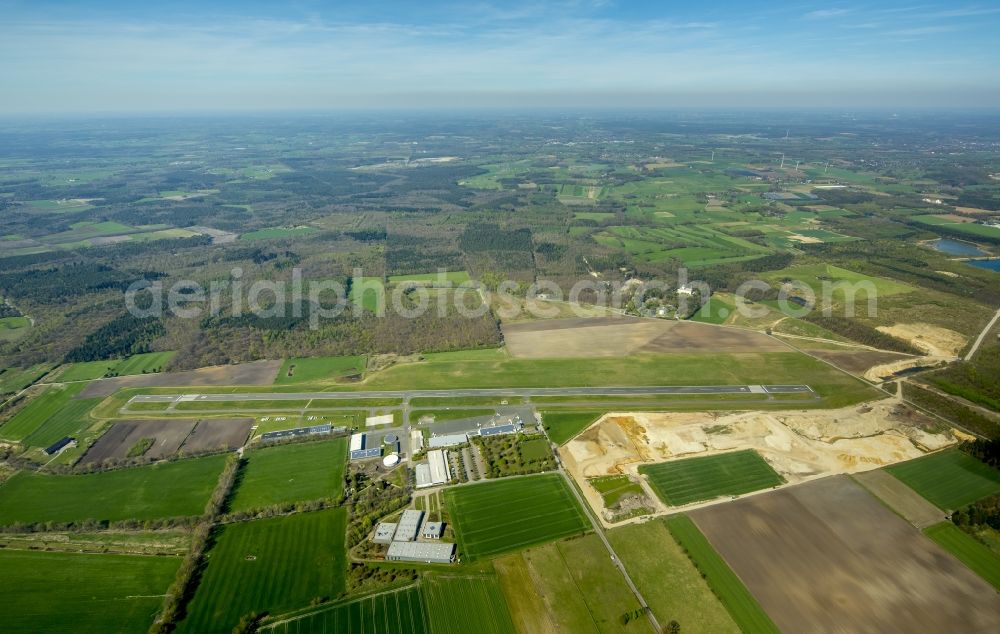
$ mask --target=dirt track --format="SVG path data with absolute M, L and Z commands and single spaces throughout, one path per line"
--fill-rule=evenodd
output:
M 216 366 L 181 372 L 148 374 L 117 377 L 92 381 L 76 398 L 106 397 L 123 388 L 146 387 L 185 387 L 247 385 L 272 385 L 282 365 L 281 359 L 272 361 L 260 361 L 236 365 Z
M 790 350 L 784 344 L 762 333 L 697 323 L 629 317 L 604 317 L 550 320 L 510 324 L 502 327 L 506 346 L 514 358 L 617 357 L 646 352 L 655 353 L 686 352 L 734 353 L 743 352 L 782 352 Z
M 992 587 L 905 522 L 848 477 L 839 476 L 693 511 L 690 516 L 783 632 L 1000 632 L 1000 597 Z

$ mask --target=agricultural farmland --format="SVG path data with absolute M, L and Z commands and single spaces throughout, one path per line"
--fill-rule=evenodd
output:
M 346 554 L 344 542 L 347 513 L 342 508 L 318 511 L 224 526 L 208 556 L 208 564 L 179 631 L 206 634 L 212 632 L 230 632 L 243 616 L 252 613 L 278 613 L 309 605 L 312 600 L 336 598 L 345 590 Z
M 278 634 L 289 634 L 303 632 L 325 632 L 341 634 L 425 634 L 430 631 L 420 588 L 416 586 L 410 586 L 356 599 L 320 609 L 279 621 L 272 625 L 265 625 L 260 631 Z
M 22 441 L 37 430 L 69 403 L 71 399 L 83 390 L 86 384 L 73 384 L 71 385 L 53 385 L 42 388 L 41 392 L 32 397 L 28 404 L 17 412 L 14 416 L 0 427 L 0 438 L 15 441 Z
M 592 534 L 540 546 L 493 560 L 515 624 L 520 632 L 571 632 L 575 634 L 634 633 L 649 634 L 649 622 L 621 574 L 615 567 L 598 537 Z
M 662 519 L 617 528 L 607 532 L 607 536 L 629 574 L 660 623 L 676 620 L 681 625 L 682 631 L 709 634 L 725 632 L 735 633 L 739 630 L 727 611 L 680 545 L 668 531 L 666 522 Z M 655 551 L 656 557 L 650 556 Z
M 987 465 L 957 449 L 952 449 L 888 467 L 887 471 L 913 489 L 929 501 L 944 510 L 955 510 L 984 497 L 1000 492 L 1000 471 Z
M 780 485 L 784 481 L 755 450 L 740 451 L 709 456 L 682 459 L 656 464 L 639 466 L 639 473 L 647 477 L 653 489 L 666 505 L 677 506 L 724 496 L 734 496 Z
M 743 583 L 782 632 L 814 629 L 938 631 L 942 629 L 968 631 L 992 631 L 1000 627 L 1000 597 L 992 587 L 952 557 L 846 476 L 836 476 L 691 511 L 690 517 L 703 535 Z M 668 523 L 683 545 L 687 540 Z
M 944 549 L 953 555 L 969 568 L 1000 592 L 1000 556 L 995 552 L 972 536 L 950 522 L 944 522 L 924 529 L 924 534 Z
M 294 502 L 327 499 L 339 501 L 343 494 L 343 480 L 347 456 L 347 438 L 336 439 L 259 448 L 245 454 L 247 462 L 230 505 L 231 510 L 238 511 Z
M 423 578 L 421 585 L 429 613 L 431 628 L 434 634 L 466 634 L 473 631 L 479 634 L 511 634 L 515 632 L 499 582 L 494 575 L 472 574 L 450 574 L 428 573 Z
M 0 550 L 0 608 L 4 631 L 57 633 L 83 632 L 128 633 L 145 631 L 151 624 L 180 563 L 180 558 L 130 555 L 88 554 Z M 54 609 L 53 601 L 58 603 L 58 609 Z
M 590 526 L 561 476 L 557 474 L 546 474 L 450 488 L 445 491 L 445 503 L 457 534 L 462 556 L 470 561 L 585 532 Z
M 133 468 L 79 475 L 53 475 L 25 472 L 17 473 L 0 486 L 0 524 L 57 522 L 61 523 L 80 522 L 89 519 L 112 522 L 130 519 L 140 520 L 201 515 L 227 458 L 223 454 L 206 457 Z

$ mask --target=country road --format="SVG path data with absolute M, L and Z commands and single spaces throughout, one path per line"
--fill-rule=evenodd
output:
M 975 354 L 985 338 L 1000 318 L 1000 309 L 998 309 L 991 320 L 981 332 L 967 354 L 965 355 L 964 360 L 967 361 L 971 360 L 974 355 Z

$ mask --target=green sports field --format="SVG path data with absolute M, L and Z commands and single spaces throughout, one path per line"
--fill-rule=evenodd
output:
M 180 558 L 126 555 L 61 553 L 32 551 L 0 550 L 0 630 L 8 632 L 44 632 L 48 634 L 63 632 L 143 632 L 149 627 L 180 564 Z
M 239 483 L 230 506 L 231 510 L 238 511 L 265 507 L 278 504 L 327 498 L 339 501 L 343 493 L 343 480 L 347 457 L 347 438 L 338 438 L 333 440 L 260 448 L 247 453 L 247 463 L 241 473 Z
M 499 581 L 494 575 L 474 574 L 445 574 L 429 573 L 423 577 L 422 587 L 430 617 L 431 629 L 434 634 L 466 634 L 470 632 L 481 634 L 511 634 L 515 632 Z
M 446 506 L 456 531 L 463 555 L 469 561 L 527 547 L 587 531 L 590 525 L 562 477 L 557 474 L 540 475 L 450 488 L 445 491 Z
M 932 503 L 944 510 L 955 510 L 989 495 L 1000 492 L 1000 470 L 994 469 L 957 449 L 950 449 L 944 451 L 887 467 L 886 470 Z
M 326 632 L 332 634 L 424 634 L 430 631 L 426 612 L 419 587 L 409 586 L 326 607 L 274 625 L 261 627 L 261 631 L 282 634 L 313 632 Z
M 205 505 L 216 485 L 226 459 L 224 454 L 161 464 L 81 475 L 55 475 L 20 472 L 0 486 L 0 524 L 47 522 L 77 522 L 89 519 L 115 521 L 130 519 L 140 520 L 172 517 L 201 515 Z
M 961 529 L 950 522 L 944 522 L 927 528 L 922 532 L 961 561 L 969 568 L 1000 592 L 1000 556 L 992 550 Z
M 675 460 L 663 463 L 639 466 L 639 473 L 646 476 L 657 495 L 668 505 L 677 506 L 727 495 L 738 495 L 779 485 L 784 481 L 759 454 L 751 449 L 723 454 Z
M 665 520 L 669 531 L 685 551 L 703 575 L 709 586 L 722 603 L 742 631 L 759 633 L 770 632 L 778 633 L 778 629 L 733 571 L 718 554 L 697 527 L 687 516 L 678 514 L 669 517 Z
M 254 612 L 279 613 L 309 606 L 313 599 L 337 597 L 345 588 L 346 558 L 345 546 L 346 510 L 338 508 L 254 521 L 225 525 L 208 555 L 208 564 L 188 609 L 188 615 L 180 624 L 179 631 L 206 634 L 214 632 L 229 633 L 244 615 Z

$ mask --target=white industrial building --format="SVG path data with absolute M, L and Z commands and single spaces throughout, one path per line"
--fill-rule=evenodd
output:
M 427 463 L 418 463 L 415 468 L 416 472 L 416 488 L 422 488 L 444 484 L 451 480 L 450 470 L 448 464 L 448 451 L 440 449 L 434 449 L 427 452 Z
M 365 441 L 365 434 L 361 433 L 356 433 L 351 435 L 350 442 L 350 446 L 349 451 L 352 452 L 360 451 L 364 449 Z
M 397 524 L 384 522 L 377 524 L 372 541 L 378 544 L 390 544 L 392 541 L 397 529 Z
M 432 449 L 455 446 L 468 442 L 468 435 L 465 433 L 460 433 L 458 434 L 445 434 L 437 436 L 432 436 L 429 440 L 428 446 Z
M 408 509 L 404 511 L 398 522 L 395 533 L 393 538 L 394 542 L 407 541 L 412 541 L 416 540 L 424 513 L 419 510 Z
M 406 542 L 394 541 L 389 547 L 385 559 L 392 561 L 407 561 L 427 563 L 440 563 L 445 564 L 450 563 L 454 560 L 455 544 L 438 542 L 433 543 L 419 542 Z

